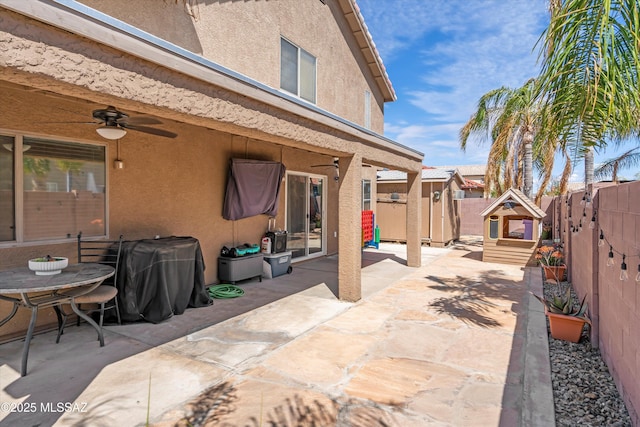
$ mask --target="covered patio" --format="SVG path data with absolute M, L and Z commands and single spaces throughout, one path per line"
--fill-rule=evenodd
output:
M 217 259 L 223 247 L 259 242 L 269 225 L 267 214 L 227 221 L 222 214 L 230 159 L 239 158 L 283 163 L 287 170 L 274 227 L 285 230 L 293 227 L 292 211 L 305 219 L 310 210 L 296 209 L 296 202 L 308 202 L 306 195 L 295 193 L 297 179 L 303 179 L 300 187 L 310 192 L 306 179 L 322 190 L 318 234 L 316 253 L 305 253 L 309 257 L 341 254 L 337 261 L 337 292 L 340 300 L 353 302 L 361 299 L 360 278 L 361 221 L 363 181 L 374 181 L 377 168 L 403 169 L 408 175 L 407 236 L 408 265 L 419 266 L 420 190 L 418 175 L 423 154 L 388 139 L 369 129 L 224 67 L 211 60 L 147 34 L 124 22 L 114 22 L 108 15 L 65 2 L 3 2 L 0 30 L 6 37 L 4 61 L 0 64 L 0 138 L 3 142 L 0 157 L 4 179 L 2 216 L 4 235 L 0 237 L 0 270 L 23 266 L 28 259 L 49 254 L 75 260 L 75 236 L 79 231 L 88 237 L 133 240 L 170 236 L 191 236 L 199 240 L 206 266 L 206 284 L 218 282 Z M 148 127 L 147 132 L 129 132 L 119 139 L 106 139 L 96 130 L 101 125 L 94 120 L 96 111 L 109 112 L 112 106 Z M 19 314 L 2 329 L 0 339 L 16 337 L 27 328 L 28 319 Z M 44 328 L 55 322 L 54 315 L 39 316 L 36 328 Z M 78 162 L 98 170 L 74 171 Z M 65 226 L 49 230 L 49 224 Z M 25 162 L 38 166 L 26 168 Z
M 361 270 L 363 299 L 355 303 L 337 300 L 335 256 L 295 265 L 293 274 L 243 285 L 246 295 L 236 300 L 217 300 L 212 307 L 192 309 L 161 324 L 136 324 L 107 327 L 105 347 L 99 348 L 94 331 L 85 325 L 69 328 L 57 346 L 54 332 L 38 335 L 32 344 L 31 372 L 25 377 L 19 377 L 19 341 L 0 345 L 1 401 L 35 409 L 32 413 L 0 412 L 0 422 L 11 424 L 98 425 L 155 425 L 262 425 L 266 422 L 294 426 L 298 416 L 321 425 L 349 425 L 365 427 L 380 423 L 392 425 L 554 425 L 545 316 L 527 291 L 541 292 L 540 270 L 480 262 L 480 245 L 472 242 L 448 248 L 421 248 L 422 268 L 406 267 L 404 245 L 382 244 L 380 251 L 365 249 Z
M 67 327 L 59 344 L 55 344 L 56 330 L 35 335 L 31 345 L 28 376 L 20 377 L 20 359 L 23 340 L 17 340 L 0 345 L 0 401 L 20 403 L 24 406 L 36 404 L 37 409 L 32 422 L 52 424 L 65 412 L 73 412 L 85 421 L 91 419 L 100 420 L 116 408 L 130 408 L 130 403 L 142 410 L 145 402 L 131 402 L 127 395 L 135 389 L 136 394 L 146 388 L 150 377 L 153 389 L 171 400 L 181 400 L 200 390 L 203 384 L 219 382 L 226 375 L 214 366 L 230 368 L 275 349 L 322 321 L 327 320 L 353 307 L 353 303 L 338 300 L 337 255 L 294 264 L 292 273 L 270 279 L 241 281 L 237 284 L 246 292 L 242 297 L 231 299 L 215 299 L 213 306 L 187 309 L 184 313 L 157 324 L 142 322 L 105 326 L 105 347 L 100 347 L 95 338 L 95 330 L 85 323 Z M 366 249 L 362 252 L 362 280 L 363 298 L 368 298 L 398 279 L 417 270 L 407 266 L 405 245 L 383 244 L 380 250 Z M 277 334 L 246 333 L 244 325 L 257 309 L 261 309 L 260 319 L 282 330 Z M 86 412 L 77 407 L 78 411 L 42 411 L 42 401 L 80 404 L 87 400 Z M 422 248 L 421 260 L 424 266 L 445 253 L 442 249 Z M 25 423 L 30 414 L 0 412 L 0 421 Z M 203 359 L 215 364 L 207 367 L 196 360 L 185 357 L 183 345 L 191 346 Z M 215 325 L 220 325 L 213 335 L 199 337 L 200 332 Z M 162 411 L 169 401 L 160 403 L 152 412 Z M 145 375 L 136 379 L 129 377 L 136 371 Z

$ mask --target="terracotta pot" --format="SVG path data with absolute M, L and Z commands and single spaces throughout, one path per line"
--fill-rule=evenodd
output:
M 566 265 L 552 266 L 542 265 L 545 275 L 545 279 L 552 280 L 563 281 L 565 277 Z
M 564 340 L 576 343 L 580 341 L 584 325 L 587 321 L 583 318 L 554 313 L 544 310 L 549 319 L 551 336 L 556 339 Z

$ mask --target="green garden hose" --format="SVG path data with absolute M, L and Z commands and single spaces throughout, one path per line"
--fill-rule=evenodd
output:
M 228 284 L 222 284 L 218 285 L 213 285 L 208 288 L 209 295 L 213 298 L 218 299 L 227 299 L 239 297 L 244 295 L 244 290 L 234 285 Z

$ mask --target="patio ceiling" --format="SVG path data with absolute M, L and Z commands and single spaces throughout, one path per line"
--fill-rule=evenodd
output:
M 0 78 L 24 86 L 30 90 L 39 90 L 90 101 L 101 107 L 114 104 L 119 108 L 248 137 L 337 156 L 361 152 L 363 161 L 384 167 L 410 171 L 419 169 L 423 154 L 376 134 L 309 104 L 242 76 L 183 49 L 154 38 L 106 15 L 48 1 L 24 2 L 13 0 L 2 0 L 0 4 L 22 14 L 4 13 L 0 31 L 8 31 L 14 38 L 6 50 L 7 56 Z M 47 46 L 47 57 L 42 59 L 42 45 Z

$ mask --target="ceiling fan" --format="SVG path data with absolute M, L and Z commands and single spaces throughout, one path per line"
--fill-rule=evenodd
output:
M 333 162 L 332 164 L 325 164 L 311 165 L 312 168 L 321 167 L 331 167 L 335 168 L 335 173 L 334 178 L 337 182 L 339 179 L 339 159 L 336 157 L 334 157 Z M 363 167 L 371 167 L 371 165 L 367 164 L 362 164 Z
M 107 139 L 114 140 L 119 139 L 125 136 L 128 130 L 136 131 L 163 137 L 174 138 L 178 135 L 168 131 L 147 126 L 142 125 L 162 124 L 162 121 L 149 117 L 129 117 L 129 115 L 119 110 L 112 106 L 109 106 L 105 109 L 97 109 L 92 112 L 93 122 L 81 122 L 79 123 L 90 124 L 102 123 L 102 126 L 96 128 L 96 132 L 101 136 Z
M 339 179 L 339 160 L 337 157 L 333 159 L 333 163 L 331 164 L 325 164 L 311 165 L 312 168 L 321 167 L 331 167 L 335 168 L 334 180 L 338 181 Z

